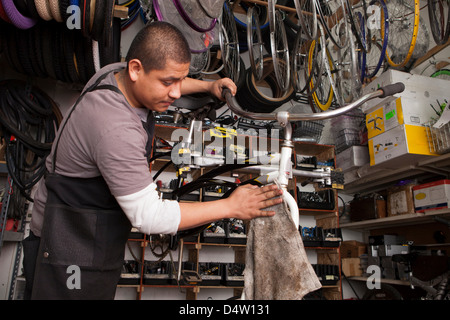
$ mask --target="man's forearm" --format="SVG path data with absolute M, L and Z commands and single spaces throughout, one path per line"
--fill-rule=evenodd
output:
M 179 230 L 183 230 L 192 228 L 203 225 L 226 218 L 230 218 L 231 213 L 226 204 L 225 198 L 220 200 L 198 203 L 179 203 L 180 207 L 181 214 L 181 218 L 179 226 Z

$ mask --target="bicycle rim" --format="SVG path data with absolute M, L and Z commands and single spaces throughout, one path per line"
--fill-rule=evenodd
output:
M 347 46 L 347 47 L 338 51 L 338 56 L 337 65 L 338 69 L 339 79 L 337 83 L 339 87 L 341 98 L 341 103 L 346 104 L 350 103 L 361 96 L 361 72 L 358 66 L 357 61 L 357 52 L 356 48 L 355 43 L 351 37 Z
M 252 71 L 257 81 L 261 80 L 263 73 L 263 65 L 262 61 L 263 57 L 263 44 L 262 40 L 261 31 L 258 18 L 255 14 L 255 7 L 250 7 L 247 13 L 247 37 L 249 57 L 251 65 Z
M 224 73 L 231 79 L 236 82 L 238 81 L 240 72 L 240 58 L 239 45 L 236 25 L 230 3 L 228 0 L 226 0 L 223 7 L 222 14 L 219 20 L 219 39 L 220 47 L 222 52 L 224 68 Z
M 365 0 L 361 0 L 356 6 L 350 4 L 349 0 L 345 0 L 348 13 L 348 17 L 353 35 L 354 35 L 358 45 L 358 48 L 366 53 L 369 49 L 369 42 L 365 41 L 366 38 L 370 38 L 370 30 L 366 28 L 366 24 L 362 23 L 357 14 L 357 13 L 363 15 L 364 20 L 362 21 L 367 21 L 367 10 Z M 362 8 L 362 10 L 356 10 Z
M 320 54 L 315 57 L 321 59 L 327 71 L 325 76 L 323 72 L 313 74 L 310 83 L 310 89 L 316 88 L 312 94 L 312 97 L 315 104 L 320 110 L 324 111 L 328 109 L 331 105 L 334 95 L 332 86 L 329 80 L 330 79 L 327 74 L 326 74 L 330 68 L 329 67 L 329 62 L 327 58 L 326 47 L 325 45 L 319 44 L 323 47 L 320 50 Z M 310 48 L 308 61 L 309 71 L 312 72 L 314 71 L 313 66 L 313 58 L 314 47 L 318 45 L 314 39 Z M 320 82 L 316 87 L 314 84 L 315 82 Z
M 392 1 L 387 1 L 386 4 L 388 8 L 389 16 L 389 27 L 391 32 L 391 36 L 388 40 L 388 46 L 385 52 L 386 58 L 390 66 L 397 68 L 403 68 L 408 63 L 412 56 L 416 43 L 419 27 L 420 9 L 419 0 L 414 0 L 414 6 L 410 8 L 403 3 L 406 1 L 400 0 L 394 0 Z M 404 58 L 397 56 L 394 60 L 389 53 L 389 47 L 393 47 L 393 52 L 400 52 L 400 46 L 405 46 L 409 48 Z M 411 28 L 411 24 L 413 26 L 410 37 L 407 33 Z
M 430 76 L 433 78 L 437 78 L 441 79 L 450 80 L 450 69 L 441 69 L 435 72 Z
M 316 0 L 310 0 L 302 1 L 298 0 L 294 0 L 295 7 L 299 18 L 300 25 L 302 26 L 304 33 L 309 40 L 316 39 L 317 35 L 317 21 Z
M 287 91 L 290 85 L 290 63 L 288 46 L 285 28 L 282 20 L 280 11 L 276 10 L 274 1 L 269 0 L 268 11 L 269 9 L 270 42 L 274 69 L 276 78 L 279 85 L 283 91 Z
M 292 78 L 292 85 L 298 93 L 302 93 L 309 87 L 312 75 L 314 71 L 313 70 L 317 69 L 317 73 L 321 73 L 323 65 L 322 59 L 315 60 L 321 63 L 314 63 L 310 71 L 308 65 L 308 64 L 312 40 L 308 40 L 306 34 L 305 37 L 303 33 L 300 29 L 297 34 L 294 46 L 291 57 L 292 73 L 291 80 Z M 315 46 L 311 49 L 317 51 L 311 53 L 314 57 L 318 54 L 317 50 L 319 46 Z M 310 88 L 310 94 L 314 92 L 319 82 L 316 82 L 312 88 Z
M 347 45 L 348 37 L 343 38 L 335 31 L 339 29 L 339 24 L 343 24 L 345 30 L 345 34 L 348 34 L 347 12 L 346 5 L 342 0 L 333 0 L 326 2 L 316 1 L 316 9 L 318 13 L 321 24 L 323 28 L 331 40 L 338 48 L 342 48 Z M 323 6 L 323 9 L 320 7 Z
M 428 11 L 430 27 L 432 32 L 433 37 L 437 45 L 445 44 L 448 41 L 450 28 L 450 6 L 447 1 L 441 0 L 428 0 Z M 447 10 L 447 17 L 445 17 L 445 13 Z M 448 4 L 446 9 L 445 4 Z

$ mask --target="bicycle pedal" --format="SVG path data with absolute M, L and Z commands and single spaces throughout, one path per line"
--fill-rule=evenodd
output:
M 337 170 L 332 170 L 330 175 L 332 186 L 332 188 L 339 189 L 343 189 L 345 181 L 344 177 L 344 173 L 339 169 L 335 169 Z

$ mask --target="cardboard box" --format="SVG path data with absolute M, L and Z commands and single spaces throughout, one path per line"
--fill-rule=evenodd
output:
M 430 150 L 428 142 L 426 127 L 422 126 L 411 125 L 403 124 L 389 130 L 369 139 L 368 145 L 370 158 L 370 165 L 381 165 L 382 167 L 395 169 L 409 164 L 413 164 L 417 162 L 428 158 L 431 156 L 437 156 L 438 154 Z
M 351 146 L 343 151 L 336 155 L 336 166 L 342 170 L 342 173 L 364 165 L 370 162 L 369 150 L 368 150 L 367 146 Z
M 353 240 L 349 240 L 351 241 L 345 241 L 341 242 L 340 252 L 341 256 L 341 258 L 358 258 L 363 254 L 367 252 L 367 247 L 365 243 L 363 243 Z
M 434 103 L 436 104 L 436 100 L 431 97 L 427 100 L 418 101 L 414 99 L 406 97 L 400 97 L 376 108 L 373 111 L 366 113 L 366 125 L 369 139 L 398 126 L 403 124 L 418 125 L 424 125 L 430 122 L 434 118 L 438 117 L 434 110 L 430 105 Z
M 445 208 L 449 208 L 450 200 L 450 180 L 445 179 L 419 185 L 413 187 L 414 205 L 416 212 L 425 212 L 425 211 L 441 209 Z
M 342 272 L 343 272 L 345 276 L 349 277 L 354 276 L 362 276 L 362 269 L 360 265 L 360 258 L 342 258 L 341 260 L 342 268 Z
M 404 83 L 405 87 L 404 91 L 395 95 L 380 99 L 373 99 L 366 102 L 362 107 L 362 112 L 368 113 L 374 110 L 373 109 L 383 105 L 400 97 L 404 98 L 408 98 L 411 104 L 407 107 L 417 110 L 421 106 L 429 111 L 433 109 L 429 105 L 430 102 L 437 105 L 436 99 L 442 102 L 448 98 L 449 85 L 447 80 L 414 74 L 391 69 L 389 69 L 383 73 L 363 88 L 363 95 L 374 91 L 383 86 L 399 82 Z
M 387 190 L 388 194 L 387 199 L 387 210 L 388 216 L 395 216 L 404 214 L 415 213 L 413 195 L 413 189 L 414 185 L 409 185 L 392 187 Z

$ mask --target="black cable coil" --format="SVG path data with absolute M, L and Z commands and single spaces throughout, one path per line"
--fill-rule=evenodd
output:
M 6 145 L 5 157 L 8 173 L 26 199 L 33 201 L 29 195 L 33 186 L 40 180 L 45 171 L 45 160 L 51 150 L 51 146 L 62 118 L 61 112 L 55 102 L 45 93 L 38 88 L 20 80 L 5 80 L 0 82 L 0 135 L 4 138 Z

